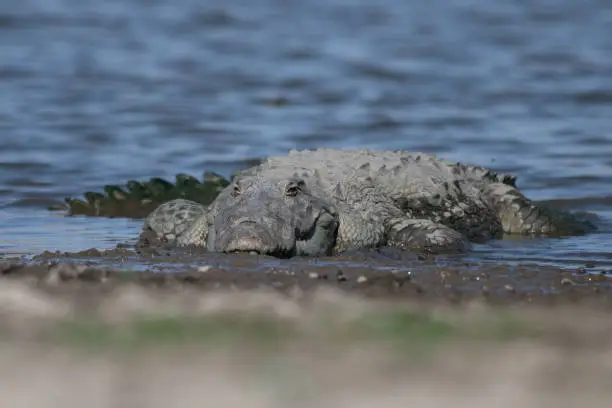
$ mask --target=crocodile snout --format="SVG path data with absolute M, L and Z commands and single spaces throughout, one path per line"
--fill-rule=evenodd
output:
M 231 226 L 221 233 L 218 237 L 216 245 L 217 250 L 228 253 L 237 253 L 270 254 L 274 253 L 277 247 L 269 231 L 260 224 L 253 220 L 248 218 L 241 218 L 231 223 Z
M 264 244 L 260 239 L 251 237 L 243 237 L 230 241 L 224 252 L 231 253 L 238 253 L 261 254 L 262 252 L 262 248 L 264 248 Z

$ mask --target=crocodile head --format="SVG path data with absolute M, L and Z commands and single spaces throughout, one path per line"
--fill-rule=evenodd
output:
M 321 194 L 315 194 L 303 178 L 296 177 L 263 177 L 259 175 L 238 176 L 216 199 L 212 207 L 207 244 L 208 250 L 219 252 L 243 252 L 285 257 L 305 255 L 312 256 L 329 254 L 333 248 L 338 226 L 338 216 L 333 206 L 326 202 Z

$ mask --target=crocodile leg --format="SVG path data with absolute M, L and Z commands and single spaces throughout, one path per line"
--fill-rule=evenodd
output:
M 180 246 L 206 246 L 207 226 L 206 219 L 207 208 L 203 205 L 193 201 L 182 199 L 176 199 L 167 202 L 159 206 L 146 217 L 141 235 L 141 240 L 155 238 L 164 243 L 176 244 Z
M 572 235 L 585 233 L 596 229 L 595 225 L 588 221 L 568 212 L 556 211 L 534 203 L 523 195 L 516 187 L 502 183 L 493 183 L 485 187 L 484 193 L 500 218 L 504 232 L 510 234 L 537 235 Z
M 426 219 L 414 219 L 406 217 L 392 218 L 387 225 L 387 245 L 407 250 L 426 251 L 434 253 L 449 252 L 466 252 L 470 249 L 471 245 L 467 237 L 463 234 L 442 224 Z

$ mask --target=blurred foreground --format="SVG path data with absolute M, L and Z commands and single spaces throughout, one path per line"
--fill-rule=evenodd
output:
M 1 379 L 2 407 L 186 407 L 337 407 L 404 406 L 435 407 L 451 404 L 456 407 L 543 407 L 610 406 L 612 370 L 611 322 L 606 308 L 587 304 L 536 306 L 527 301 L 498 307 L 475 299 L 455 304 L 437 301 L 423 302 L 412 296 L 400 298 L 369 297 L 326 284 L 302 290 L 298 284 L 283 293 L 272 286 L 246 289 L 230 285 L 198 285 L 196 274 L 191 279 L 162 276 L 136 279 L 134 274 L 102 272 L 76 265 L 20 266 L 2 263 L 0 270 Z M 215 272 L 203 269 L 199 276 L 206 276 Z

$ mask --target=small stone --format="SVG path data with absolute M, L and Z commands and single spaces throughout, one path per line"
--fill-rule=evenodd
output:
M 317 279 L 319 278 L 319 274 L 315 272 L 311 272 L 308 274 L 309 278 L 313 279 Z
M 560 283 L 563 285 L 576 285 L 576 283 L 572 280 L 568 278 L 563 278 Z
M 336 274 L 336 277 L 337 281 L 342 282 L 347 280 L 347 278 L 344 274 L 342 270 L 338 270 Z
M 368 279 L 364 276 L 362 275 L 357 278 L 357 283 L 364 283 L 368 281 Z
M 213 268 L 209 265 L 204 265 L 206 266 L 201 266 L 197 268 L 197 271 L 201 273 L 205 273 L 210 271 Z
M 504 287 L 505 290 L 509 292 L 515 292 L 515 288 L 511 285 L 510 284 L 506 284 Z

